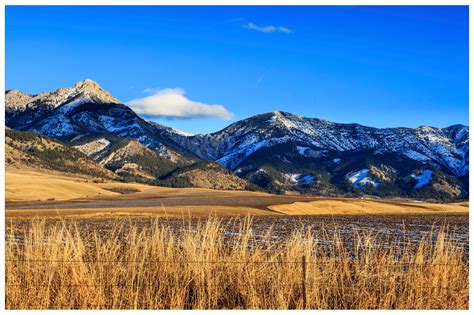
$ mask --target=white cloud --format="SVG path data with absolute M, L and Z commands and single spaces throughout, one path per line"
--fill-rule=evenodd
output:
M 266 33 L 280 32 L 290 34 L 288 33 L 292 33 L 292 30 L 286 27 L 280 26 L 275 26 L 271 25 L 267 26 L 259 26 L 253 23 L 249 22 L 249 23 L 243 25 L 244 28 L 253 30 Z
M 292 30 L 288 28 L 280 26 L 279 25 L 278 30 L 281 32 L 290 34 L 288 33 L 292 33 Z
M 243 26 L 243 27 L 248 29 L 255 30 L 260 32 L 269 33 L 275 32 L 278 29 L 274 26 L 258 26 L 253 23 L 248 23 L 244 25 Z
M 157 117 L 182 118 L 213 117 L 223 119 L 230 119 L 233 117 L 233 113 L 229 112 L 223 105 L 211 105 L 199 102 L 192 101 L 185 96 L 185 91 L 180 88 L 168 88 L 157 91 L 152 95 L 137 99 L 131 100 L 125 104 L 131 107 L 136 113 Z
M 153 94 L 161 90 L 159 87 L 154 87 L 156 88 L 147 88 L 143 90 L 143 93 L 149 94 Z

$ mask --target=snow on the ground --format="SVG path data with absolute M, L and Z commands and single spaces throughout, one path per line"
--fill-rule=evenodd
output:
M 90 97 L 90 93 L 88 92 L 84 92 L 84 96 L 83 94 L 82 97 L 79 97 L 68 103 L 65 103 L 59 110 L 61 113 L 66 114 L 70 113 L 73 110 L 79 106 L 86 103 L 94 103 L 94 100 Z
M 306 150 L 310 149 L 308 147 L 298 146 L 296 146 L 296 148 L 300 155 L 304 156 L 306 151 Z
M 287 181 L 294 183 L 300 183 L 302 182 L 306 184 L 310 184 L 314 179 L 315 178 L 313 175 L 303 174 L 286 174 L 284 175 Z
M 366 185 L 369 183 L 373 185 L 375 187 L 377 187 L 381 184 L 368 176 L 369 169 L 363 169 L 361 170 L 355 171 L 348 174 L 347 175 L 348 180 L 356 187 L 361 187 Z
M 41 133 L 48 136 L 54 137 L 58 137 L 67 136 L 75 134 L 79 132 L 77 126 L 71 122 L 69 118 L 61 114 L 58 114 L 43 120 L 47 122 L 38 128 L 30 129 L 33 131 Z
M 286 175 L 287 179 L 289 179 L 290 182 L 296 183 L 299 181 L 297 180 L 300 175 L 301 177 L 301 174 L 288 174 Z
M 305 184 L 309 184 L 314 180 L 314 176 L 312 175 L 300 175 L 299 177 L 298 175 L 298 179 L 297 177 L 298 182 L 304 182 Z
M 194 134 L 179 130 L 178 129 L 170 128 L 172 131 L 173 132 L 180 135 L 185 137 L 189 137 L 194 136 Z
M 418 175 L 412 174 L 411 173 L 411 177 L 416 179 L 417 180 L 417 184 L 415 185 L 415 189 L 419 189 L 428 184 L 429 184 L 432 178 L 432 170 L 425 170 L 420 174 L 416 174 Z

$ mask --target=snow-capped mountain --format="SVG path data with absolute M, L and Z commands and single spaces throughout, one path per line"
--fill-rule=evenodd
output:
M 367 127 L 357 124 L 340 124 L 324 120 L 304 117 L 280 111 L 275 111 L 270 113 L 259 115 L 237 122 L 222 130 L 212 134 L 181 137 L 173 137 L 181 145 L 192 150 L 202 158 L 214 160 L 231 169 L 236 169 L 251 155 L 258 150 L 285 143 L 292 145 L 296 154 L 306 157 L 311 157 L 315 158 L 327 156 L 330 151 L 343 152 L 366 150 L 374 150 L 375 154 L 392 153 L 397 153 L 414 160 L 448 170 L 454 175 L 461 176 L 468 174 L 468 153 L 469 147 L 468 126 L 456 125 L 445 128 L 436 128 L 424 126 L 415 129 L 405 128 L 386 128 L 382 129 Z
M 157 151 L 163 156 L 172 160 L 179 160 L 182 156 L 175 150 L 185 152 L 180 148 L 176 148 L 176 144 L 166 137 L 172 129 L 147 121 L 140 117 L 127 106 L 122 104 L 92 80 L 85 80 L 76 84 L 71 88 L 61 88 L 50 93 L 43 93 L 36 95 L 29 95 L 16 90 L 6 91 L 6 125 L 14 129 L 33 131 L 74 144 L 77 140 L 86 135 L 97 134 L 99 138 L 101 134 L 112 134 L 117 136 L 134 138 L 143 144 Z
M 204 159 L 217 162 L 237 175 L 269 191 L 296 191 L 306 193 L 337 194 L 362 192 L 381 195 L 400 195 L 412 197 L 457 198 L 466 196 L 468 189 L 469 157 L 469 127 L 461 125 L 455 125 L 445 128 L 423 126 L 416 128 L 375 128 L 354 124 L 342 124 L 314 118 L 308 118 L 280 111 L 257 115 L 234 123 L 222 130 L 211 134 L 192 135 L 143 119 L 91 80 L 85 80 L 69 88 L 62 88 L 50 93 L 31 95 L 14 90 L 6 91 L 6 125 L 14 129 L 32 131 L 56 138 L 86 153 L 98 161 L 115 150 L 124 138 L 133 138 L 162 157 L 178 163 L 189 163 Z
M 51 111 L 58 108 L 57 114 L 65 115 L 81 104 L 90 103 L 119 104 L 121 103 L 98 85 L 98 84 L 91 80 L 84 80 L 76 84 L 71 88 L 61 88 L 50 93 L 43 93 L 35 95 L 30 95 L 17 90 L 11 90 L 6 92 L 6 121 L 7 125 L 13 124 L 18 128 L 24 128 Z M 56 129 L 48 132 L 58 136 L 70 134 L 78 130 L 74 126 L 70 126 L 65 122 L 60 121 Z

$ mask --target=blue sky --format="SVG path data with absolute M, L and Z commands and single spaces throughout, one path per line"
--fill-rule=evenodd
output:
M 166 7 L 48 6 L 40 7 L 6 6 L 6 88 L 36 93 L 69 86 L 86 78 L 93 79 L 123 102 L 127 103 L 149 119 L 192 133 L 214 132 L 235 121 L 266 111 L 283 110 L 309 117 L 316 117 L 344 123 L 355 122 L 368 126 L 385 127 L 429 125 L 443 127 L 457 123 L 468 124 L 468 7 L 229 7 Z

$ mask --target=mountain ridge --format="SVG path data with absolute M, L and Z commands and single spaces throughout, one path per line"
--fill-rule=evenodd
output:
M 463 140 L 460 136 L 468 137 L 468 127 L 459 124 L 444 128 L 427 127 L 409 128 L 382 128 L 368 127 L 358 124 L 341 124 L 315 118 L 309 118 L 285 112 L 277 111 L 257 115 L 234 123 L 218 132 L 207 134 L 200 134 L 184 138 L 176 137 L 175 140 L 185 147 L 200 146 L 210 147 L 212 151 L 202 155 L 198 149 L 198 156 L 216 160 L 225 166 L 235 169 L 249 154 L 253 153 L 251 147 L 269 145 L 263 141 L 271 138 L 273 142 L 285 142 L 289 140 L 284 136 L 293 136 L 293 141 L 298 142 L 302 145 L 324 150 L 332 149 L 338 151 L 358 150 L 371 148 L 391 151 L 383 147 L 395 146 L 392 151 L 404 149 L 404 154 L 410 157 L 427 154 L 434 161 L 449 168 L 456 175 L 461 176 L 467 174 L 467 169 L 462 168 L 466 165 L 442 159 L 446 157 L 450 158 L 454 155 L 463 155 L 463 158 L 467 158 L 467 146 L 463 153 L 462 148 L 455 147 L 453 152 L 445 151 L 440 159 L 433 159 L 438 150 L 447 151 L 443 148 L 426 148 L 432 138 L 439 137 L 442 143 L 446 143 L 448 148 L 455 139 L 457 144 Z M 455 128 L 462 128 L 456 133 L 450 132 Z M 409 141 L 414 142 L 414 146 L 407 145 Z M 395 141 L 387 141 L 391 138 L 396 137 Z M 236 134 L 240 135 L 241 139 L 236 139 Z M 352 137 L 348 140 L 344 138 L 348 135 Z M 248 147 L 248 151 L 244 151 L 243 147 Z M 242 157 L 236 156 L 240 151 Z M 212 146 L 208 142 L 213 142 Z
M 422 125 L 416 128 L 401 127 L 383 128 L 370 127 L 355 123 L 339 123 L 317 118 L 308 118 L 280 110 L 256 115 L 233 123 L 221 130 L 212 133 L 192 135 L 142 118 L 90 79 L 75 84 L 72 88 L 61 88 L 50 93 L 31 95 L 15 90 L 6 91 L 6 125 L 14 129 L 37 132 L 58 139 L 71 146 L 82 146 L 88 150 L 96 150 L 105 144 L 98 141 L 108 135 L 119 138 L 132 138 L 155 152 L 161 157 L 182 165 L 189 165 L 203 160 L 216 162 L 249 182 L 274 192 L 291 191 L 314 194 L 365 193 L 378 194 L 387 189 L 397 194 L 419 195 L 420 191 L 433 190 L 456 198 L 467 195 L 469 166 L 469 127 L 461 124 L 456 124 L 443 128 Z M 421 186 L 414 182 L 421 174 L 432 174 L 428 183 Z M 83 143 L 82 139 L 87 139 L 90 143 Z

